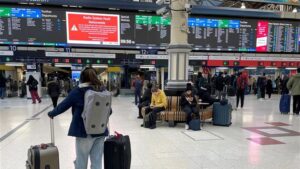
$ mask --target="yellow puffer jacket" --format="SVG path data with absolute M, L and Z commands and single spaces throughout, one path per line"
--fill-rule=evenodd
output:
M 167 98 L 164 92 L 165 91 L 159 90 L 157 94 L 152 94 L 151 102 L 151 106 L 158 107 L 163 107 L 167 108 Z

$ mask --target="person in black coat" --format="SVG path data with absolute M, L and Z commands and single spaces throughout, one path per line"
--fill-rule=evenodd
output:
M 199 91 L 199 97 L 201 100 L 201 102 L 205 103 L 209 103 L 208 107 L 209 106 L 211 105 L 215 102 L 220 102 L 220 99 L 216 99 L 211 96 L 207 89 L 207 85 L 206 87 L 202 87 Z
M 221 99 L 222 94 L 225 84 L 224 78 L 223 76 L 223 72 L 219 72 L 219 74 L 217 78 L 216 79 L 216 83 L 215 81 L 216 85 L 215 83 L 217 93 L 218 99 Z
M 41 102 L 41 98 L 39 96 L 37 90 L 38 92 L 38 81 L 31 75 L 30 75 L 28 80 L 26 84 L 29 86 L 29 90 L 31 95 L 33 105 L 34 103 L 35 105 L 36 101 L 37 99 L 40 104 Z
M 143 95 L 138 106 L 139 112 L 138 118 L 141 118 L 139 119 L 143 118 L 141 113 L 142 107 L 144 107 L 149 106 L 151 102 L 152 92 L 151 93 L 152 84 L 150 83 L 148 83 L 147 86 L 146 90 L 145 90 Z
M 4 99 L 5 93 L 6 84 L 6 80 L 2 73 L 0 73 L 0 95 L 1 99 Z
M 188 83 L 187 86 L 186 91 L 182 94 L 180 102 L 182 109 L 182 111 L 186 113 L 186 129 L 188 129 L 188 125 L 191 120 L 193 115 L 195 116 L 199 116 L 199 113 L 197 107 L 197 101 L 195 95 L 193 93 L 193 89 L 191 85 L 191 84 Z
M 54 108 L 57 107 L 57 103 L 60 93 L 60 86 L 56 78 L 50 78 L 50 81 L 47 86 L 48 90 L 48 93 L 52 100 L 53 106 Z
M 267 81 L 266 88 L 266 93 L 268 94 L 268 98 L 270 99 L 273 92 L 273 87 L 271 77 L 269 76 Z

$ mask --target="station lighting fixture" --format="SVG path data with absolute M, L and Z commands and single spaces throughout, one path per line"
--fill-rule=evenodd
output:
M 297 13 L 297 11 L 298 13 L 297 8 L 295 8 L 291 11 L 294 13 Z
M 55 67 L 72 67 L 72 65 L 71 64 L 61 63 L 55 63 Z
M 215 69 L 222 70 L 226 70 L 230 68 L 226 67 L 218 67 Z
M 264 69 L 269 70 L 277 70 L 279 68 L 273 67 L 267 67 Z
M 95 68 L 108 68 L 108 65 L 106 64 L 93 64 L 92 67 Z
M 242 2 L 241 5 L 241 9 L 246 9 L 246 6 L 244 2 Z
M 156 67 L 153 65 L 140 65 L 140 68 L 143 69 L 151 69 Z
M 24 64 L 22 63 L 5 63 L 5 66 L 20 67 L 24 66 Z
M 297 70 L 297 68 L 289 67 L 284 69 L 291 70 Z
M 246 67 L 245 69 L 250 70 L 254 70 L 258 68 L 254 67 Z

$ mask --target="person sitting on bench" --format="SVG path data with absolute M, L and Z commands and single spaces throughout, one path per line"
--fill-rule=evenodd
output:
M 150 129 L 154 129 L 156 128 L 156 124 L 157 114 L 158 114 L 163 111 L 167 108 L 167 98 L 164 92 L 165 91 L 160 90 L 158 86 L 154 86 L 152 89 L 152 95 L 150 107 L 146 108 L 145 113 L 145 114 L 152 113 L 153 117 L 151 124 Z
M 180 102 L 182 109 L 182 111 L 186 113 L 186 122 L 185 129 L 189 129 L 189 123 L 192 119 L 192 115 L 199 116 L 199 113 L 197 107 L 197 101 L 195 95 L 193 93 L 193 89 L 191 84 L 189 83 L 187 83 L 186 91 L 182 94 Z
M 201 100 L 201 101 L 205 103 L 209 103 L 208 107 L 209 106 L 211 105 L 215 102 L 219 102 L 220 100 L 221 99 L 216 99 L 212 97 L 209 93 L 207 89 L 207 85 L 206 87 L 201 87 L 199 91 L 199 97 Z
M 138 107 L 139 111 L 139 115 L 138 118 L 141 119 L 143 118 L 141 112 L 143 107 L 149 106 L 151 102 L 151 98 L 152 94 L 151 92 L 152 84 L 150 83 L 148 83 L 144 93 L 140 101 L 142 102 L 140 103 L 139 103 Z

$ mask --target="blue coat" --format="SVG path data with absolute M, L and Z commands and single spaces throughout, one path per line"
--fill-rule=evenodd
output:
M 91 87 L 84 87 L 82 88 L 77 88 L 73 89 L 65 99 L 52 111 L 47 114 L 51 117 L 54 117 L 65 112 L 71 107 L 72 107 L 72 120 L 69 129 L 68 136 L 79 137 L 86 138 L 87 136 L 85 129 L 83 120 L 81 116 L 82 113 L 84 108 L 84 96 L 85 92 L 89 89 L 91 89 Z M 108 130 L 106 129 L 105 133 L 98 135 L 92 135 L 92 137 L 107 136 L 108 134 Z

